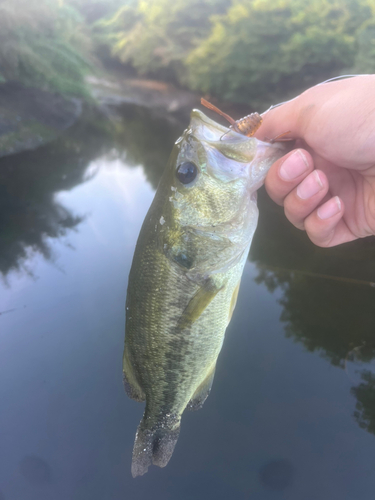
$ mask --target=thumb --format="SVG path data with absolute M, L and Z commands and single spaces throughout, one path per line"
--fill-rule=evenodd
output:
M 295 139 L 302 137 L 301 130 L 300 107 L 300 95 L 292 100 L 275 108 L 269 110 L 261 115 L 263 120 L 261 126 L 255 135 L 259 140 L 270 140 L 288 132 L 287 137 Z

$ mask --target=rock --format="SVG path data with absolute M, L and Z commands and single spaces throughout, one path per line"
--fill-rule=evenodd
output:
M 34 149 L 54 139 L 62 132 L 75 123 L 82 111 L 82 103 L 80 99 L 64 97 L 58 94 L 34 88 L 26 87 L 17 82 L 8 82 L 0 85 L 0 157 L 19 152 Z

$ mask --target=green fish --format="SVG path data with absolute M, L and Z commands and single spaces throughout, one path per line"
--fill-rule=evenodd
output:
M 133 477 L 146 473 L 150 465 L 166 466 L 172 454 L 179 435 L 181 416 L 185 409 L 195 410 L 201 408 L 211 389 L 217 360 L 236 302 L 242 274 L 258 219 L 256 192 L 273 162 L 286 153 L 285 145 L 265 143 L 251 137 L 247 137 L 216 123 L 198 110 L 193 110 L 189 127 L 176 142 L 152 204 L 143 223 L 137 243 L 129 276 L 126 306 L 126 330 L 123 363 L 124 384 L 127 394 L 137 401 L 146 401 L 145 411 L 136 433 L 131 470 Z

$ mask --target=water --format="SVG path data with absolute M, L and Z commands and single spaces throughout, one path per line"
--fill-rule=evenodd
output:
M 238 303 L 218 363 L 212 392 L 201 411 L 184 413 L 179 441 L 166 469 L 152 467 L 144 477 L 131 479 L 130 464 L 135 431 L 142 414 L 142 405 L 127 398 L 122 387 L 122 357 L 127 277 L 138 232 L 173 143 L 184 125 L 166 121 L 141 108 L 126 107 L 112 126 L 102 117 L 88 117 L 53 144 L 37 151 L 0 160 L 0 270 L 2 278 L 0 296 L 0 499 L 5 500 L 82 500 L 159 499 L 352 500 L 373 500 L 375 487 L 375 287 L 375 241 L 370 239 L 329 250 L 317 249 L 285 220 L 281 210 L 260 193 L 261 218 L 242 282 Z

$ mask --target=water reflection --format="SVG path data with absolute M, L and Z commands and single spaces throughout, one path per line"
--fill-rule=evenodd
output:
M 119 110 L 121 121 L 118 127 L 118 134 L 121 138 L 121 149 L 123 158 L 128 165 L 142 165 L 146 174 L 148 180 L 155 189 L 164 170 L 174 143 L 186 126 L 188 121 L 188 117 L 181 121 L 176 118 L 169 118 L 169 120 L 162 116 L 151 112 L 148 109 L 133 105 L 122 106 Z
M 34 252 L 42 254 L 47 260 L 52 258 L 49 242 L 48 238 L 60 238 L 80 224 L 82 217 L 71 212 L 55 200 L 54 194 L 59 191 L 70 189 L 84 180 L 84 175 L 88 162 L 110 148 L 110 135 L 103 118 L 98 123 L 98 115 L 89 115 L 66 134 L 51 144 L 34 151 L 2 158 L 0 162 L 0 224 L 2 228 L 0 239 L 0 272 L 4 277 L 12 270 L 28 272 L 25 260 Z
M 5 497 L 33 500 L 71 499 L 166 498 L 197 499 L 259 498 L 271 500 L 277 497 L 368 500 L 373 493 L 373 439 L 358 426 L 374 434 L 375 412 L 374 330 L 374 289 L 363 282 L 375 281 L 374 243 L 369 240 L 324 252 L 311 245 L 302 232 L 293 229 L 276 206 L 260 194 L 260 221 L 243 280 L 236 312 L 230 325 L 212 394 L 199 415 L 186 415 L 181 440 L 172 463 L 137 482 L 130 477 L 130 461 L 135 429 L 143 409 L 124 395 L 121 378 L 126 280 L 138 231 L 153 194 L 150 184 L 155 187 L 173 144 L 181 129 L 140 108 L 125 107 L 113 126 L 101 117 L 82 125 L 48 148 L 2 160 L 0 169 L 1 189 L 6 192 L 8 207 L 4 207 L 7 232 L 1 235 L 0 255 L 10 254 L 10 264 L 0 269 L 4 272 L 23 263 L 21 251 L 12 256 L 10 244 L 19 245 L 27 257 L 33 232 L 58 254 L 57 263 L 67 271 L 63 274 L 40 258 L 37 281 L 14 279 L 11 286 L 2 290 L 0 350 L 0 426 L 4 433 L 0 450 L 0 485 Z M 49 478 L 41 489 L 20 474 L 20 463 L 26 456 L 44 460 L 46 465 L 33 461 L 33 477 Z M 77 251 L 73 252 L 62 245 L 62 230 Z M 77 223 L 65 228 L 62 222 L 68 215 Z
M 115 157 L 126 160 L 126 164 L 130 166 L 143 165 L 149 182 L 156 187 L 173 145 L 182 127 L 178 122 L 168 122 L 144 109 L 136 106 L 127 106 L 119 110 L 120 119 L 112 122 L 97 112 L 88 112 L 78 124 L 53 143 L 35 151 L 7 157 L 0 160 L 0 224 L 2 228 L 0 239 L 0 272 L 4 277 L 12 270 L 30 273 L 26 263 L 31 253 L 39 253 L 49 260 L 53 258 L 48 238 L 63 238 L 70 230 L 78 228 L 83 219 L 82 215 L 73 213 L 56 200 L 55 193 L 69 190 L 91 177 L 87 173 L 87 166 L 97 157 Z
M 374 312 L 375 296 L 375 238 L 370 238 L 332 249 L 321 249 L 313 246 L 303 232 L 294 229 L 286 220 L 281 209 L 268 201 L 263 193 L 260 197 L 260 223 L 249 258 L 256 262 L 259 270 L 256 283 L 264 283 L 272 293 L 277 289 L 282 290 L 282 297 L 279 301 L 283 308 L 280 319 L 285 325 L 285 336 L 303 344 L 308 351 L 317 352 L 335 366 L 345 369 L 351 353 L 355 350 L 356 360 L 364 364 L 375 358 L 375 316 Z M 362 366 L 359 370 L 362 381 L 359 386 L 352 388 L 351 393 L 358 399 L 354 415 L 361 427 L 375 434 L 375 375 Z
M 354 416 L 360 427 L 375 435 L 375 374 L 370 371 L 371 370 L 363 369 L 361 373 L 362 382 L 358 386 L 351 389 L 351 393 L 356 397 L 357 401 Z

